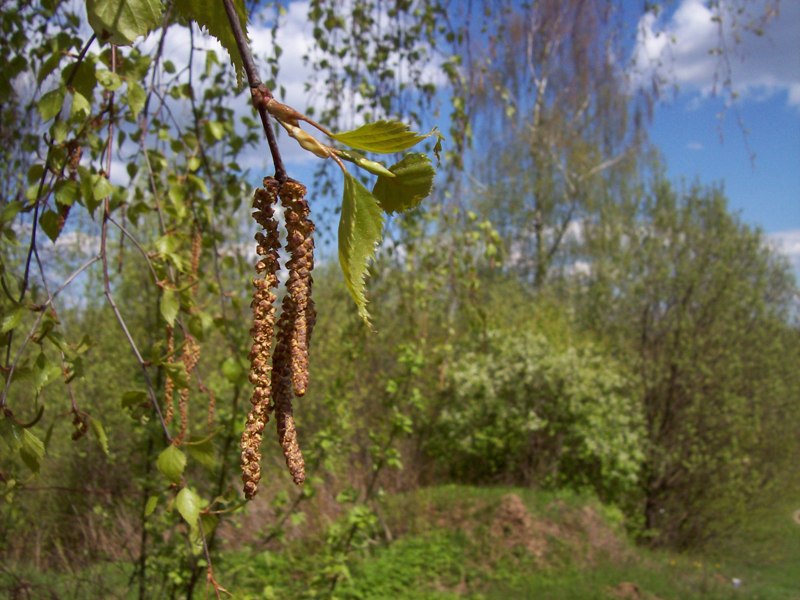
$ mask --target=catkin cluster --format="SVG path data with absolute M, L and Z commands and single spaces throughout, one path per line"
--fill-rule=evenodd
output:
M 250 410 L 241 442 L 241 462 L 245 496 L 249 499 L 255 495 L 260 477 L 260 444 L 269 413 L 274 409 L 278 435 L 287 465 L 295 483 L 300 484 L 305 480 L 304 460 L 298 443 L 292 408 L 292 397 L 305 395 L 308 384 L 308 348 L 316 314 L 311 294 L 314 259 L 313 223 L 310 219 L 305 186 L 290 180 L 281 184 L 273 178 L 264 178 L 264 187 L 256 191 L 253 204 L 254 218 L 264 231 L 256 234 L 258 261 L 255 270 L 264 277 L 254 279 L 255 292 L 252 304 L 254 323 L 251 333 L 252 337 L 250 380 L 254 387 Z M 280 317 L 276 323 L 275 295 L 273 289 L 277 287 L 278 253 L 280 246 L 277 224 L 273 214 L 273 206 L 279 197 L 284 210 L 287 233 L 286 249 L 289 255 L 286 266 L 289 272 Z M 276 348 L 270 357 L 274 335 Z

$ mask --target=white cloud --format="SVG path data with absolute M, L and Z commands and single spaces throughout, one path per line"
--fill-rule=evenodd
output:
M 770 233 L 767 237 L 775 249 L 787 257 L 792 265 L 796 273 L 800 276 L 800 229 L 788 230 Z
M 714 19 L 715 13 L 707 7 L 703 0 L 682 0 L 675 11 L 667 18 L 658 18 L 650 12 L 641 18 L 633 60 L 637 72 L 636 85 L 646 85 L 655 75 L 686 90 L 707 96 L 719 90 L 720 78 L 725 76 L 725 60 L 728 61 L 734 91 L 741 97 L 753 100 L 765 99 L 777 93 L 786 93 L 788 104 L 800 109 L 800 37 L 797 26 L 800 21 L 800 1 L 786 0 L 780 3 L 780 13 L 767 24 L 763 37 L 742 29 L 742 24 L 764 13 L 765 0 L 736 4 L 745 8 L 736 27 L 732 26 L 733 7 L 722 2 L 723 37 L 721 41 L 718 23 Z M 722 58 L 714 53 L 723 40 L 727 51 Z M 734 39 L 740 34 L 739 43 Z
M 693 151 L 700 151 L 704 149 L 704 147 L 702 143 L 696 141 L 692 141 L 687 144 L 686 148 Z

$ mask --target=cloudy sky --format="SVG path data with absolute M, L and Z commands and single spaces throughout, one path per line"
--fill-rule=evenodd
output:
M 732 209 L 739 212 L 746 222 L 761 226 L 792 260 L 800 276 L 800 1 L 782 0 L 779 15 L 769 23 L 761 37 L 745 34 L 730 61 L 733 86 L 738 96 L 736 104 L 729 106 L 724 94 L 713 88 L 720 62 L 710 52 L 718 42 L 718 29 L 701 0 L 681 0 L 657 19 L 648 16 L 640 21 L 640 32 L 634 56 L 641 67 L 658 68 L 675 87 L 656 109 L 651 138 L 663 152 L 671 178 L 723 183 Z M 764 6 L 761 0 L 748 0 L 744 5 L 755 11 Z
M 641 0 L 627 0 L 624 7 L 632 15 L 631 28 L 638 32 L 631 56 L 646 82 L 654 69 L 669 82 L 655 112 L 650 138 L 662 152 L 670 178 L 679 181 L 723 184 L 732 209 L 739 212 L 744 221 L 762 227 L 780 249 L 790 256 L 800 277 L 800 29 L 800 0 L 781 0 L 780 14 L 769 23 L 761 37 L 744 33 L 738 45 L 726 38 L 735 51 L 729 55 L 733 86 L 739 98 L 733 105 L 715 82 L 721 74 L 719 60 L 710 52 L 719 42 L 718 30 L 702 0 L 674 0 L 661 15 L 641 17 Z M 282 49 L 280 83 L 287 91 L 286 102 L 301 109 L 318 97 L 304 90 L 310 73 L 302 58 L 311 49 L 312 40 L 307 1 L 287 2 L 276 42 Z M 317 160 L 283 137 L 282 150 L 291 170 L 301 178 L 310 172 Z M 272 42 L 269 22 L 260 22 L 257 15 L 249 27 L 256 55 L 268 55 Z M 188 31 L 174 27 L 167 41 L 167 55 L 179 64 L 188 46 Z M 256 174 L 270 170 L 266 148 L 245 162 Z M 758 13 L 764 0 L 734 0 Z M 196 44 L 219 48 L 214 40 L 195 40 Z M 144 44 L 154 42 L 152 35 Z
M 651 138 L 662 152 L 671 179 L 723 184 L 732 207 L 747 222 L 762 227 L 791 259 L 800 277 L 800 24 L 800 0 L 781 0 L 779 15 L 770 21 L 761 37 L 744 32 L 736 45 L 729 34 L 725 39 L 732 51 L 729 64 L 734 89 L 739 98 L 732 106 L 722 89 L 713 85 L 724 73 L 717 57 L 710 52 L 719 42 L 718 29 L 702 0 L 677 0 L 657 18 L 648 16 L 630 24 L 639 31 L 633 55 L 645 77 L 656 67 L 669 84 L 655 112 Z M 307 2 L 290 2 L 277 42 L 284 48 L 281 80 L 288 90 L 288 102 L 302 107 L 308 98 L 303 89 L 308 73 L 300 58 L 310 49 L 310 29 L 307 22 Z M 756 14 L 763 10 L 763 0 L 735 0 Z M 253 36 L 258 50 L 267 51 L 267 31 Z M 302 160 L 305 153 L 290 149 L 289 160 Z M 640 0 L 631 0 L 635 15 L 641 8 Z

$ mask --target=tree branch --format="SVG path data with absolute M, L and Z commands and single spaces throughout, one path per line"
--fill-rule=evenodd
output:
M 225 7 L 226 12 L 245 70 L 252 96 L 253 104 L 260 116 L 269 147 L 275 169 L 275 178 L 280 182 L 286 181 L 288 177 L 283 163 L 275 134 L 268 114 L 266 110 L 266 101 L 273 98 L 272 94 L 268 87 L 261 82 L 249 46 L 247 38 L 240 21 L 232 0 L 222 0 Z

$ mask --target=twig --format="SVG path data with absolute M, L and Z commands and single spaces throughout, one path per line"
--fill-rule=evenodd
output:
M 158 417 L 168 443 L 172 444 L 172 437 L 165 422 L 149 375 L 143 358 L 114 299 L 111 288 L 108 264 L 107 244 L 108 234 L 108 223 L 110 219 L 110 208 L 109 197 L 103 199 L 103 218 L 101 230 L 101 243 L 100 256 L 102 260 L 104 290 L 104 294 L 140 366 L 147 388 L 149 397 L 154 410 Z M 113 123 L 112 117 L 109 122 L 109 132 L 106 176 L 110 175 L 110 167 L 112 151 Z M 115 68 L 116 48 L 112 47 L 112 72 Z M 113 94 L 112 92 L 109 102 L 113 118 Z
M 127 229 L 124 225 L 117 222 L 113 217 L 109 216 L 108 221 L 117 227 L 123 235 L 125 237 L 127 237 L 144 258 L 150 271 L 153 276 L 154 281 L 158 284 L 159 280 L 157 274 L 147 253 L 138 241 Z
M 14 371 L 16 368 L 24 350 L 30 341 L 44 316 L 46 310 L 52 303 L 61 291 L 67 287 L 85 270 L 100 259 L 99 255 L 92 258 L 71 274 L 43 305 L 38 307 L 40 314 L 19 349 L 18 349 L 13 362 L 9 368 L 6 378 L 6 383 L 0 401 L 0 408 L 5 407 L 7 398 L 8 391 L 10 387 Z
M 272 157 L 275 170 L 275 178 L 282 183 L 288 178 L 281 156 L 276 137 L 263 101 L 259 100 L 263 98 L 271 99 L 273 95 L 267 86 L 261 82 L 249 46 L 248 42 L 232 0 L 222 0 L 225 7 L 226 12 L 244 67 L 253 99 L 253 104 L 259 113 Z
M 39 210 L 41 203 L 41 197 L 44 189 L 44 185 L 51 165 L 52 151 L 55 140 L 51 138 L 48 144 L 45 162 L 37 191 L 32 222 L 31 238 L 27 255 L 23 279 L 19 297 L 16 303 L 21 303 L 25 296 L 28 288 L 30 268 L 31 261 L 36 243 L 36 238 Z M 78 67 L 83 60 L 91 45 L 94 43 L 96 36 L 93 34 L 86 43 L 79 54 L 74 64 L 73 70 L 65 83 L 65 88 L 71 85 L 78 70 Z M 13 330 L 8 333 L 8 339 L 6 349 L 6 363 L 7 365 L 10 357 L 13 338 Z M 54 124 L 60 121 L 60 112 L 54 117 Z M 5 400 L 5 393 L 3 399 L 3 404 Z

